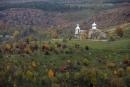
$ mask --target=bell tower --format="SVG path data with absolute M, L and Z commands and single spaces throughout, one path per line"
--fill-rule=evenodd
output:
M 80 27 L 78 23 L 77 26 L 75 29 L 75 36 L 76 38 L 80 38 Z
M 94 22 L 92 25 L 92 29 L 94 30 L 97 29 L 96 25 L 98 25 Z

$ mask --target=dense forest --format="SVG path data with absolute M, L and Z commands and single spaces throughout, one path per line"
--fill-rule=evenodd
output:
M 73 6 L 73 7 L 68 5 L 56 3 L 44 2 L 25 2 L 27 3 L 23 3 L 15 4 L 17 3 L 13 4 L 1 4 L 0 7 L 0 11 L 5 10 L 11 8 L 27 8 L 40 9 L 48 11 L 61 11 L 62 12 L 66 11 L 79 10 L 84 8 L 82 6 L 82 8 L 78 6 Z

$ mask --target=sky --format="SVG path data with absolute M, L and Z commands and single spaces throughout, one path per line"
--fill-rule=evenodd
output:
M 0 3 L 18 3 L 18 2 L 29 2 L 29 1 L 51 1 L 51 0 L 0 0 Z M 117 0 L 86 0 L 86 1 L 96 1 L 96 2 L 101 1 L 102 2 L 102 1 L 117 1 Z M 118 1 L 130 2 L 130 0 L 118 0 Z M 52 0 L 52 1 L 54 1 Z

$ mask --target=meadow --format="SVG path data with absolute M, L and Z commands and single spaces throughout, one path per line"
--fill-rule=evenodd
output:
M 122 39 L 114 41 L 102 41 L 82 40 L 78 40 L 74 39 L 70 40 L 55 39 L 55 40 L 46 41 L 42 41 L 39 45 L 39 41 L 34 43 L 38 45 L 38 47 L 36 50 L 30 49 L 33 41 L 29 42 L 25 41 L 27 46 L 26 45 L 27 49 L 23 51 L 19 51 L 15 49 L 13 52 L 4 50 L 4 54 L 1 49 L 0 68 L 0 86 L 3 87 L 29 87 L 27 86 L 34 87 L 44 87 L 42 86 L 49 87 L 128 87 L 130 86 L 129 81 L 130 81 L 129 77 L 130 69 L 130 59 L 129 61 L 130 53 L 130 49 L 129 42 L 130 44 L 130 39 Z M 27 47 L 30 46 L 30 48 Z

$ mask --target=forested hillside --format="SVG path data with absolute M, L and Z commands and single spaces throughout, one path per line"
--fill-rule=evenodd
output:
M 4 10 L 12 8 L 28 8 L 39 9 L 49 11 L 62 11 L 60 12 L 68 11 L 72 11 L 80 9 L 82 9 L 77 6 L 73 7 L 68 6 L 64 4 L 55 3 L 45 2 L 27 2 L 25 3 L 17 3 L 11 4 L 7 3 L 9 4 L 4 3 L 6 4 L 1 4 L 0 6 L 0 10 Z
M 40 0 L 36 2 L 35 0 L 32 2 L 23 1 L 23 3 L 12 3 L 16 1 L 11 0 L 9 1 L 11 2 L 7 1 L 9 3 L 0 3 L 0 29 L 9 31 L 13 29 L 17 29 L 19 27 L 21 30 L 29 28 L 26 26 L 30 26 L 33 28 L 43 30 L 43 31 L 49 29 L 68 29 L 72 30 L 76 27 L 74 26 L 78 23 L 81 24 L 81 28 L 84 29 L 90 29 L 91 27 L 92 22 L 95 20 L 98 25 L 98 28 L 106 28 L 112 26 L 120 25 L 121 24 L 130 22 L 130 4 L 125 2 L 129 2 L 129 0 L 115 0 L 114 2 L 111 0 L 98 0 L 98 2 L 94 0 L 52 0 L 54 1 L 47 0 L 43 0 L 45 1 Z M 94 17 L 95 19 L 92 18 Z
M 130 8 L 130 5 L 121 5 L 123 6 L 119 6 L 115 8 L 103 11 L 100 13 L 96 15 L 95 16 L 95 21 L 97 22 L 98 26 L 98 28 L 107 28 L 111 26 L 120 25 L 120 24 L 129 23 L 130 21 L 130 10 L 127 8 Z M 81 25 L 82 23 L 84 27 L 85 25 L 88 26 L 93 22 L 92 18 L 90 18 L 87 20 L 82 22 Z M 88 27 L 89 28 L 92 26 Z

